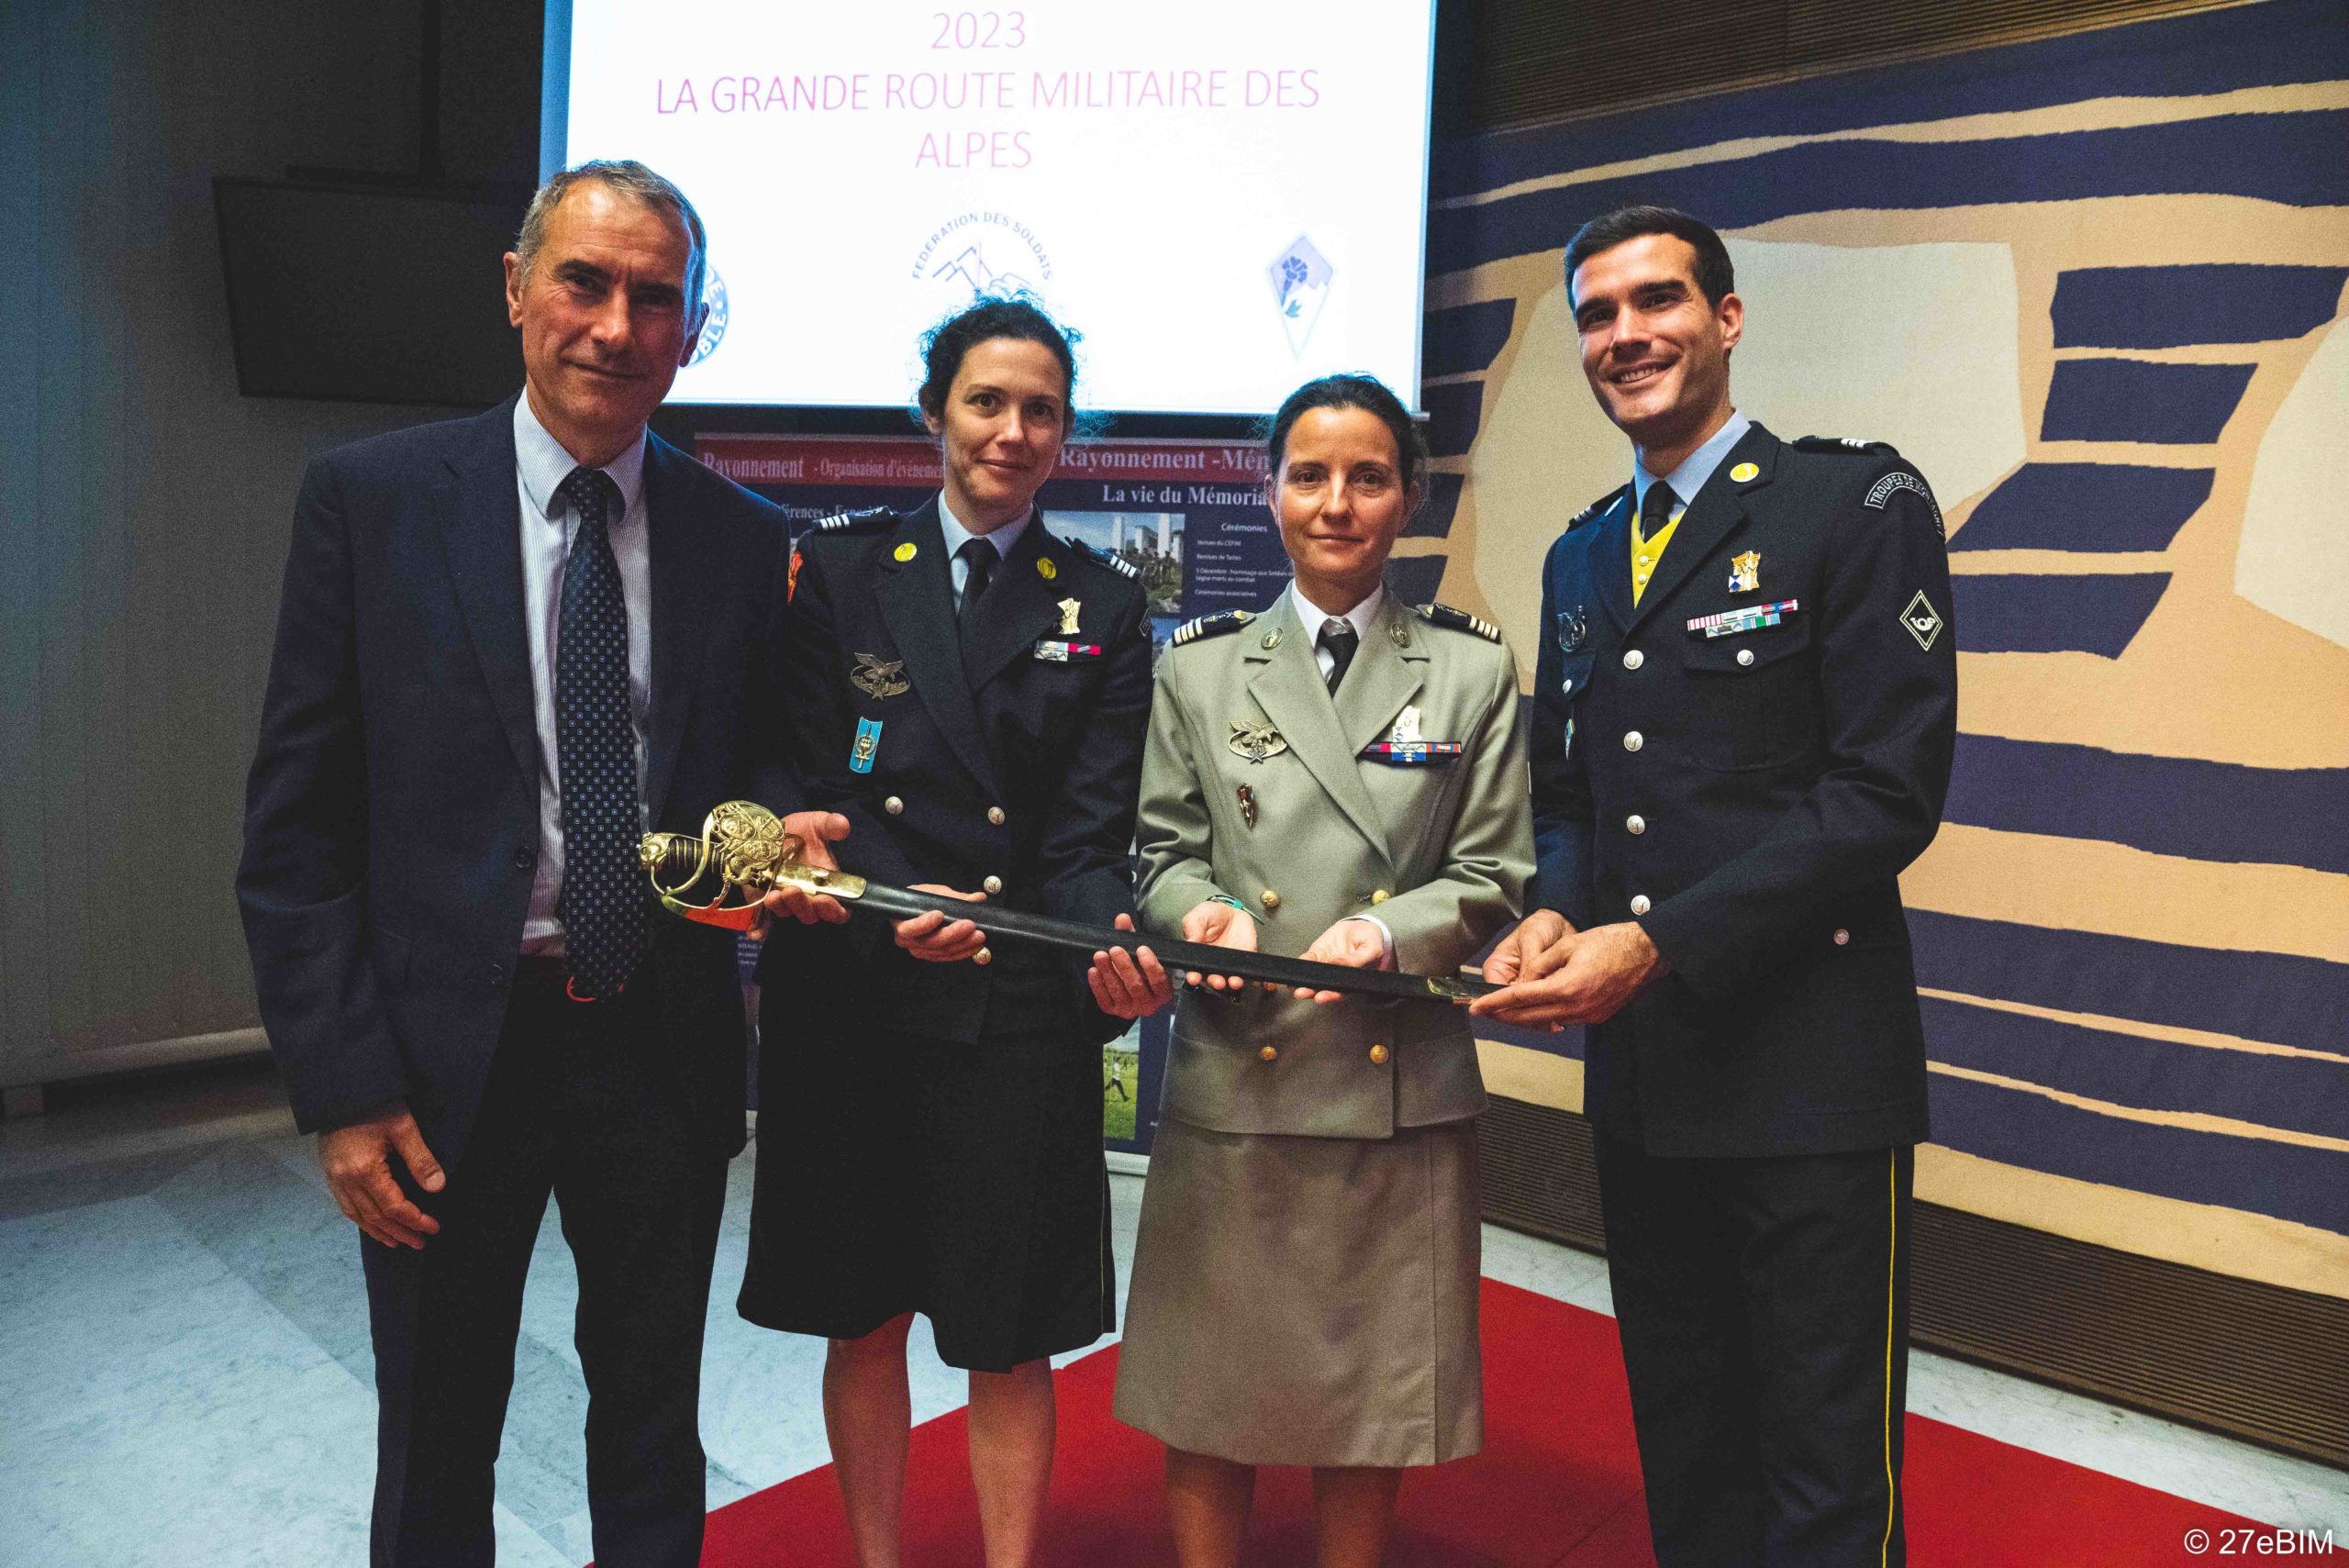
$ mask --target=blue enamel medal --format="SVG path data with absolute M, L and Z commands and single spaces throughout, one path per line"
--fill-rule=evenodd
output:
M 849 765 L 852 773 L 872 773 L 883 726 L 882 721 L 860 717 Z

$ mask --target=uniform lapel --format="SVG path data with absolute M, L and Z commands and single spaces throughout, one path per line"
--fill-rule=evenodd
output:
M 711 555 L 702 545 L 706 520 L 685 501 L 676 465 L 692 462 L 656 436 L 649 437 L 643 472 L 647 507 L 651 595 L 651 692 L 646 798 L 652 819 L 661 819 L 685 727 L 704 667 L 709 617 L 701 613 L 695 590 L 696 573 Z
M 1377 810 L 1361 777 L 1356 747 L 1350 744 L 1318 666 L 1313 651 L 1314 631 L 1300 625 L 1291 595 L 1285 590 L 1274 607 L 1256 624 L 1238 634 L 1253 639 L 1242 656 L 1254 669 L 1249 679 L 1250 693 L 1313 777 L 1381 855 L 1391 861 L 1391 853 Z M 1279 632 L 1277 646 L 1264 650 L 1264 638 Z M 1357 653 L 1357 666 L 1368 651 Z M 1354 679 L 1351 668 L 1346 685 Z
M 1388 590 L 1368 632 L 1336 695 L 1335 706 L 1342 731 L 1357 759 L 1363 748 L 1389 735 L 1397 714 L 1423 690 L 1427 647 L 1418 618 Z
M 952 751 L 991 797 L 998 793 L 959 651 L 957 623 L 936 497 L 905 517 L 880 558 L 875 591 L 881 612 L 916 691 Z M 912 546 L 910 559 L 898 560 L 899 551 Z
M 517 454 L 513 436 L 514 399 L 509 399 L 474 421 L 460 449 L 447 459 L 449 473 L 431 497 L 456 595 L 494 706 L 518 766 L 534 785 L 540 773 L 534 701 L 524 617 Z
M 1757 423 L 1725 455 L 1684 513 L 1625 630 L 1632 631 L 1658 609 L 1690 574 L 1710 559 L 1720 542 L 1746 520 L 1745 495 L 1770 483 L 1779 443 Z M 1740 463 L 1753 462 L 1759 471 L 1755 478 L 1742 484 L 1730 475 Z M 1628 599 L 1628 565 L 1617 576 Z
M 1619 628 L 1628 628 L 1634 617 L 1630 581 L 1630 524 L 1632 506 L 1630 486 L 1617 495 L 1596 525 L 1596 535 L 1589 548 L 1590 571 L 1594 573 L 1598 600 Z M 1649 603 L 1656 586 L 1651 581 Z
M 1069 575 L 1070 562 L 1046 532 L 1041 515 L 1033 516 L 981 599 L 979 626 L 975 628 L 965 662 L 970 692 L 978 693 L 1017 656 L 1030 651 L 1035 641 L 1058 628 L 1058 600 L 1067 594 L 1061 582 Z M 1047 580 L 1038 563 L 1050 561 L 1055 576 Z

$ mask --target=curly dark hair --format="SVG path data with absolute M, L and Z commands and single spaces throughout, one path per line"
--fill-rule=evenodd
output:
M 969 350 L 980 342 L 1000 338 L 1031 341 L 1051 350 L 1064 372 L 1063 402 L 1073 406 L 1076 370 L 1074 349 L 1082 335 L 1055 322 L 1030 296 L 984 297 L 945 318 L 924 334 L 921 344 L 926 376 L 917 394 L 917 407 L 924 417 L 942 417 L 949 390 Z

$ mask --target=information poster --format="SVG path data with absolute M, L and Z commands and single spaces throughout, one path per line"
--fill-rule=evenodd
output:
M 1243 441 L 1111 439 L 1071 443 L 1037 498 L 1044 524 L 1052 533 L 1116 555 L 1133 565 L 1150 593 L 1153 641 L 1161 649 L 1185 620 L 1230 608 L 1263 609 L 1288 582 L 1289 565 L 1261 488 L 1265 463 L 1261 447 Z M 784 507 L 795 535 L 823 517 L 875 505 L 910 510 L 936 493 L 941 479 L 938 449 L 927 437 L 704 435 L 696 439 L 696 455 L 708 466 Z M 1103 1049 L 1104 1140 L 1112 1151 L 1147 1154 L 1152 1140 L 1166 1042 L 1166 1018 L 1161 1014 Z

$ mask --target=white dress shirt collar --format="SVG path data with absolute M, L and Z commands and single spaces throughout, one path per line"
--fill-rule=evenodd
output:
M 1374 587 L 1369 595 L 1341 616 L 1336 617 L 1311 602 L 1293 577 L 1288 589 L 1297 616 L 1317 648 L 1324 623 L 1333 618 L 1345 620 L 1352 625 L 1359 639 L 1366 642 L 1374 620 L 1386 595 L 1383 583 Z
M 555 517 L 560 505 L 559 487 L 575 468 L 582 466 L 535 417 L 527 389 L 517 400 L 514 425 L 519 481 L 533 505 L 545 516 Z M 619 486 L 623 503 L 619 517 L 609 520 L 609 526 L 617 528 L 634 511 L 642 487 L 646 439 L 642 435 L 601 470 Z

